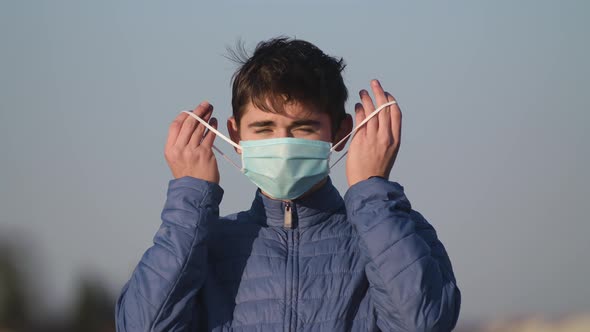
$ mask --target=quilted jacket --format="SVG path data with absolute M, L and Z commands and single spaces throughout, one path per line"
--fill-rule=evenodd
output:
M 146 251 L 121 293 L 116 306 L 117 331 L 435 331 L 451 331 L 458 320 L 461 295 L 456 283 L 449 258 L 434 229 L 419 213 L 413 210 L 400 185 L 381 178 L 371 178 L 351 186 L 343 199 L 329 179 L 323 187 L 302 199 L 286 202 L 269 199 L 258 190 L 250 209 L 221 219 L 217 214 L 223 191 L 217 184 L 189 177 L 170 181 L 160 228 L 154 238 L 154 245 Z

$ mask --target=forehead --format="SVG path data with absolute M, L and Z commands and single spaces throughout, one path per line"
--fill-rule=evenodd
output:
M 311 120 L 318 121 L 323 124 L 330 125 L 330 118 L 328 114 L 320 111 L 316 106 L 296 102 L 285 103 L 282 112 L 272 112 L 261 110 L 252 103 L 248 103 L 245 108 L 240 122 L 246 124 L 259 121 L 272 121 L 278 124 L 287 124 L 295 121 L 304 120 Z

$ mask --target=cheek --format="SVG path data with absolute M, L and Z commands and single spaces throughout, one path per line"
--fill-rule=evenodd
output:
M 298 132 L 293 134 L 293 137 L 297 138 L 301 138 L 313 140 L 326 140 L 323 134 L 321 133 L 310 133 L 302 132 Z
M 251 140 L 260 139 L 259 134 L 257 134 L 253 132 L 246 129 L 242 129 L 241 131 L 240 129 L 239 136 L 240 140 L 244 141 Z
M 330 131 L 331 130 L 326 130 L 317 134 L 317 138 L 314 139 L 325 141 L 328 142 L 332 142 L 332 137 Z

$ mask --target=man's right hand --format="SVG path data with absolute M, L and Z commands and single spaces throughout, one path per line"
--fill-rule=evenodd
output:
M 180 113 L 170 126 L 167 141 L 165 148 L 165 157 L 175 179 L 188 176 L 216 183 L 219 183 L 220 177 L 217 164 L 216 159 L 212 150 L 212 146 L 216 135 L 209 131 L 204 137 L 205 128 L 202 124 L 192 117 L 185 113 Z M 192 112 L 204 120 L 209 122 L 212 127 L 217 128 L 217 120 L 211 116 L 214 107 L 207 102 L 203 102 Z

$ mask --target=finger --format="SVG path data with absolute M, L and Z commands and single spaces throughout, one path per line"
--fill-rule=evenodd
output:
M 183 112 L 178 115 L 170 125 L 166 144 L 166 148 L 168 148 L 174 145 L 176 141 L 184 121 L 188 115 Z
M 399 146 L 401 142 L 402 114 L 398 104 L 396 104 L 389 106 L 391 128 L 394 137 L 394 141 L 397 146 Z M 388 101 L 396 101 L 396 99 L 390 94 L 386 92 L 386 96 Z
M 361 103 L 356 103 L 355 106 L 355 126 L 357 126 L 366 118 L 365 115 L 365 111 Z M 359 128 L 355 134 L 353 134 L 353 137 L 357 135 L 365 135 L 366 131 L 366 129 L 363 125 L 363 127 Z
M 190 139 L 197 124 L 197 120 L 192 117 L 193 116 L 188 116 L 184 121 L 181 129 L 177 139 L 175 145 L 180 146 L 186 146 Z M 194 113 L 200 117 L 209 106 L 209 105 L 206 101 L 197 106 L 193 112 Z
M 376 116 L 379 122 L 379 131 L 380 135 L 391 135 L 391 125 L 389 107 L 386 107 L 379 112 Z M 379 81 L 375 79 L 371 83 L 372 88 L 375 99 L 377 104 L 377 108 L 379 107 L 387 102 L 387 98 L 383 89 Z
M 202 140 L 201 145 L 205 147 L 211 148 L 216 137 L 216 134 L 211 131 L 208 131 Z M 217 129 L 218 124 L 217 119 L 213 117 L 210 122 L 209 122 L 211 126 Z
M 188 141 L 188 145 L 195 148 L 200 145 L 201 142 L 206 129 L 206 127 L 200 123 L 197 123 L 196 126 L 195 130 L 193 132 L 189 142 Z M 209 106 L 202 115 L 198 116 L 202 119 L 208 123 L 213 111 L 213 106 L 209 105 Z
M 369 94 L 366 90 L 362 89 L 359 94 L 361 99 L 361 100 L 365 113 L 365 117 L 369 116 L 375 109 L 373 102 Z M 374 117 L 366 123 L 367 134 L 368 133 L 376 133 L 378 128 L 378 118 Z

